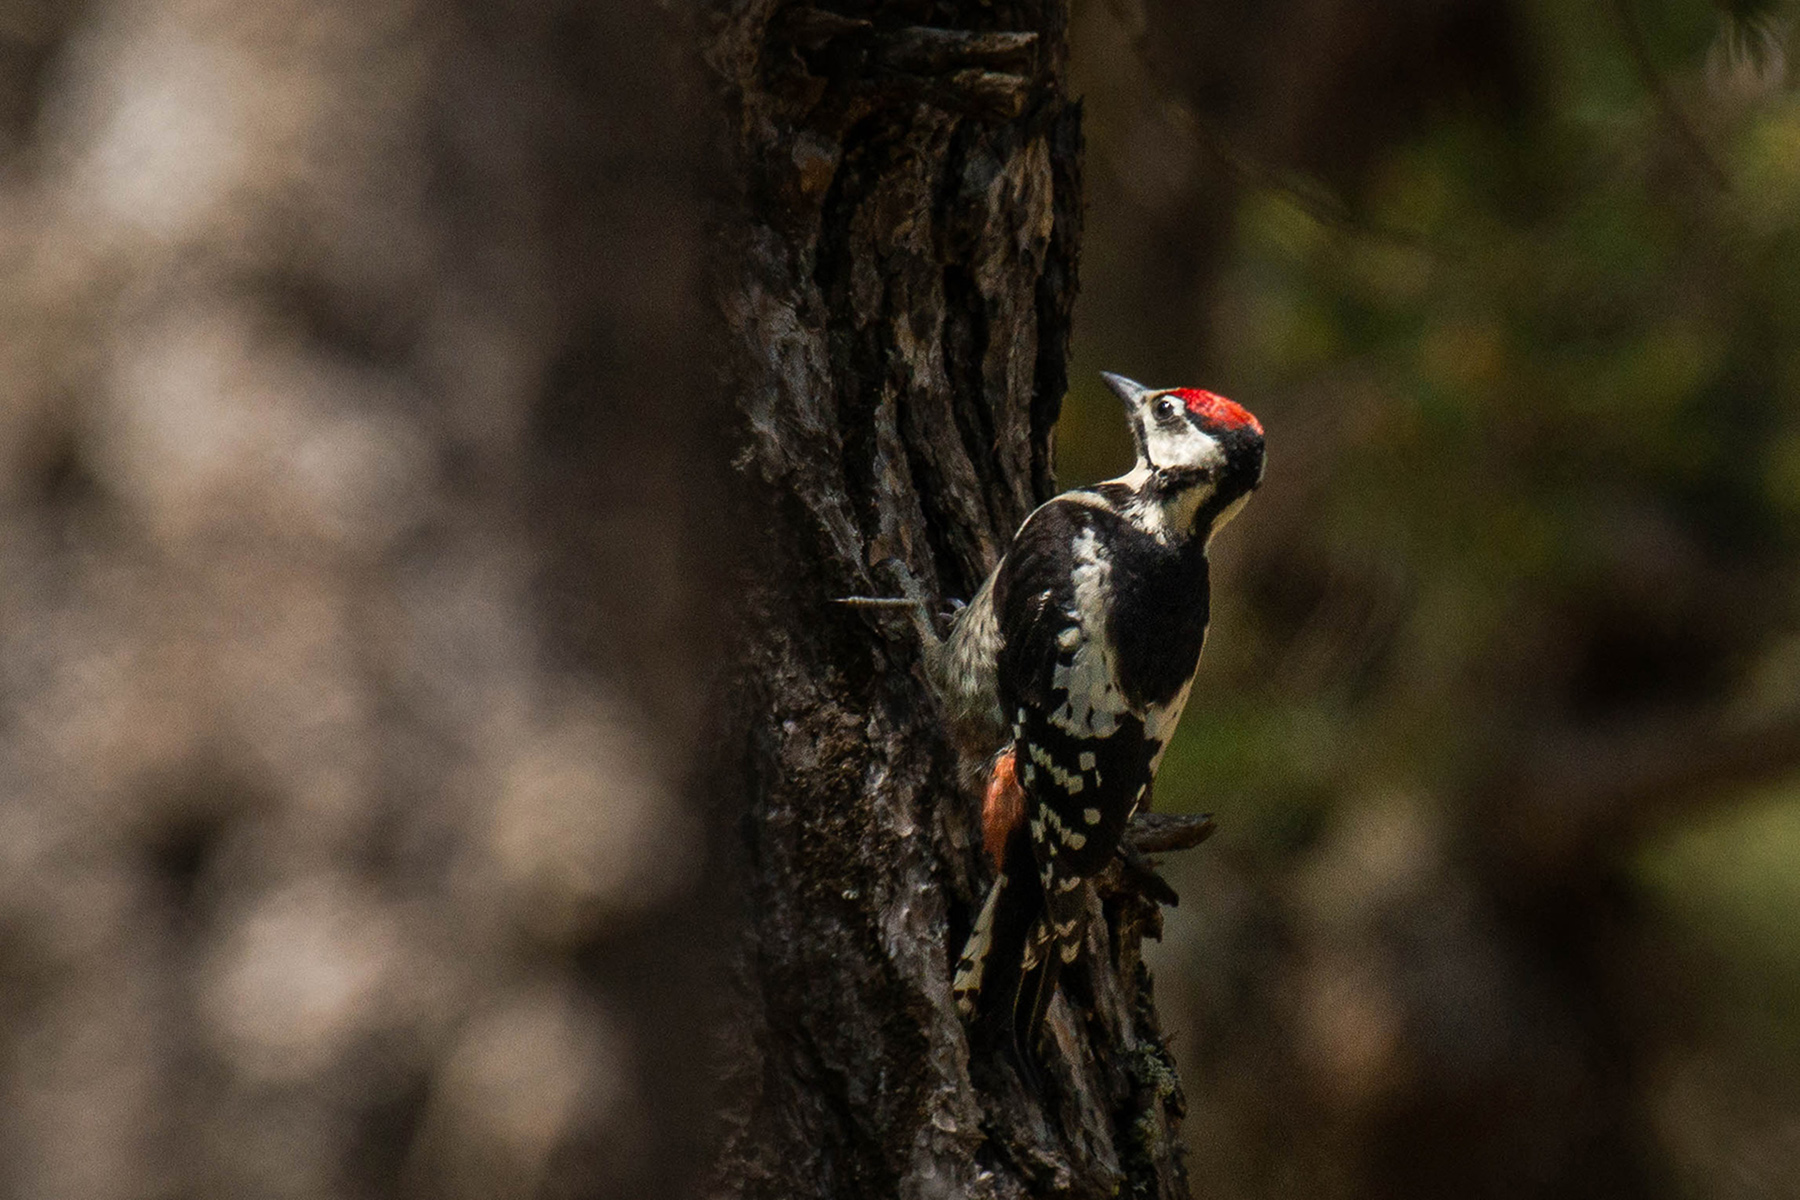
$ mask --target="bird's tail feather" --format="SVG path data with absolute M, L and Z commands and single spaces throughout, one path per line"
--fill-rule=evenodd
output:
M 1049 916 L 1028 835 L 1022 824 L 1008 837 L 1003 862 L 959 960 L 953 987 L 959 1013 L 970 1026 L 973 1041 L 1006 1052 L 1029 1073 L 1035 1060 L 1035 1040 L 1064 962 Z

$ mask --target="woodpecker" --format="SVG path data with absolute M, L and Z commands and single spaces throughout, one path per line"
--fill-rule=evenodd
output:
M 1263 427 L 1244 407 L 1206 390 L 1148 388 L 1113 373 L 1101 376 L 1125 406 L 1137 454 L 1132 469 L 1118 478 L 1058 495 L 1027 516 L 998 564 L 940 641 L 914 581 L 901 569 L 909 599 L 868 602 L 909 606 L 926 648 L 927 671 L 953 725 L 986 731 L 1000 747 L 988 763 L 982 842 L 996 874 L 956 967 L 952 989 L 959 1012 L 974 1030 L 1027 1064 L 1063 967 L 1080 957 L 1091 880 L 1118 851 L 1127 823 L 1145 799 L 1190 691 L 1209 622 L 1208 544 L 1260 484 L 1264 463 Z

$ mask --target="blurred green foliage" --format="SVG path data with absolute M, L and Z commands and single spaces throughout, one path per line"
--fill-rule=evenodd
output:
M 1085 314 L 1059 448 L 1065 483 L 1114 475 L 1130 457 L 1114 404 L 1092 377 L 1097 369 L 1150 374 L 1117 356 L 1161 339 L 1185 376 L 1143 382 L 1217 387 L 1259 413 L 1270 433 L 1264 493 L 1218 543 L 1213 642 L 1157 788 L 1160 807 L 1219 812 L 1225 849 L 1272 871 L 1303 856 L 1345 811 L 1384 793 L 1416 797 L 1471 839 L 1493 824 L 1505 780 L 1544 769 L 1546 746 L 1571 747 L 1574 768 L 1607 768 L 1597 746 L 1622 729 L 1727 736 L 1800 716 L 1800 92 L 1795 91 L 1796 5 L 1659 0 L 1569 5 L 1542 0 L 1500 6 L 1519 35 L 1522 96 L 1500 107 L 1449 100 L 1330 180 L 1257 154 L 1275 139 L 1228 108 L 1212 113 L 1173 83 L 1133 96 L 1118 63 L 1090 69 L 1094 183 Z M 1599 879 L 1616 865 L 1657 935 L 1693 958 L 1671 991 L 1731 1059 L 1785 1064 L 1774 1075 L 1800 1079 L 1800 779 L 1800 744 L 1786 766 L 1749 785 L 1733 778 L 1601 850 L 1587 869 Z M 1190 297 L 1163 293 L 1130 307 L 1155 269 L 1131 263 L 1121 244 L 1156 247 L 1180 226 L 1180 202 L 1227 214 L 1219 241 L 1190 254 L 1202 271 Z M 1155 196 L 1139 164 L 1158 120 L 1165 140 L 1198 128 L 1187 201 Z
M 1264 597 L 1220 596 L 1222 635 L 1208 655 L 1221 686 L 1201 691 L 1172 753 L 1163 795 L 1177 803 L 1251 788 L 1253 801 L 1316 791 L 1332 775 L 1388 768 L 1442 786 L 1482 747 L 1482 725 L 1584 720 L 1643 705 L 1728 701 L 1731 676 L 1777 631 L 1800 623 L 1792 580 L 1800 560 L 1800 97 L 1740 64 L 1716 63 L 1735 26 L 1707 4 L 1664 3 L 1641 12 L 1661 76 L 1640 78 L 1602 9 L 1545 3 L 1525 7 L 1534 55 L 1536 110 L 1504 121 L 1451 114 L 1375 158 L 1339 223 L 1322 220 L 1291 189 L 1242 188 L 1210 321 L 1206 379 L 1263 412 L 1271 430 L 1271 483 L 1301 460 L 1308 529 L 1280 546 L 1405 597 L 1389 628 L 1331 630 L 1345 641 L 1379 635 L 1381 664 L 1336 665 L 1322 687 L 1280 688 L 1283 664 L 1306 620 L 1266 620 Z M 1111 400 L 1083 370 L 1069 399 L 1061 434 L 1064 479 L 1077 483 L 1115 472 L 1130 452 Z M 1604 621 L 1613 608 L 1645 624 L 1641 678 L 1625 667 L 1563 679 L 1530 658 L 1570 639 L 1561 624 Z M 1728 582 L 1756 606 L 1701 616 Z M 1255 508 L 1224 542 L 1261 537 Z M 1087 344 L 1082 365 L 1132 370 Z M 1698 636 L 1691 662 L 1658 641 Z M 1659 106 L 1654 88 L 1666 88 L 1680 109 Z
M 1777 791 L 1675 833 L 1645 850 L 1636 866 L 1639 877 L 1655 892 L 1667 916 L 1687 927 L 1714 956 L 1714 965 L 1724 972 L 1723 1007 L 1710 1014 L 1753 1035 L 1754 1041 L 1778 1044 L 1785 1053 L 1800 1058 L 1800 1025 L 1791 1019 L 1800 1012 L 1800 940 L 1794 937 L 1794 917 L 1800 910 L 1800 798 L 1791 791 Z

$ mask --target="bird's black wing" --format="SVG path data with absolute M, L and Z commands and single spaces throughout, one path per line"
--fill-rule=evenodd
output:
M 1062 497 L 1042 507 L 1021 530 L 1001 567 L 994 594 L 1003 641 L 998 674 L 1003 715 L 1011 728 L 1017 775 L 1025 797 L 1025 819 L 1009 838 L 1001 878 L 1006 893 L 991 895 L 977 927 L 991 973 L 982 986 L 981 1015 L 1005 1024 L 1019 1050 L 1030 1050 L 1064 964 L 1075 961 L 1084 935 L 1089 891 L 1081 884 L 1107 864 L 1150 775 L 1141 714 L 1133 712 L 1119 687 L 1107 618 L 1111 568 L 1105 548 L 1122 518 L 1102 506 Z

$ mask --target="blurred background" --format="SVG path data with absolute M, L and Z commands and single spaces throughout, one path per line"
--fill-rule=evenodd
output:
M 719 626 L 716 454 L 693 186 L 703 125 L 662 8 L 565 0 L 0 0 L 0 1195 L 22 1197 L 663 1195 L 709 1145 L 706 1045 L 728 926 L 704 877 L 709 821 L 691 763 Z M 1195 1193 L 1204 1197 L 1800 1196 L 1800 117 L 1793 4 L 1682 0 L 1076 0 L 1073 84 L 1087 99 L 1088 210 L 1075 368 L 1058 450 L 1065 484 L 1116 474 L 1129 455 L 1096 370 L 1220 389 L 1259 413 L 1271 436 L 1268 484 L 1218 546 L 1213 645 L 1158 790 L 1162 808 L 1215 812 L 1220 835 L 1167 867 L 1184 898 L 1156 955 L 1158 996 L 1185 1072 Z
M 717 646 L 713 539 L 725 536 L 711 472 L 720 407 L 704 367 L 695 112 L 684 47 L 652 5 L 353 0 L 0 0 L 0 1196 L 47 1200 L 154 1197 L 641 1196 L 676 1194 L 711 1144 L 707 1029 L 721 995 L 714 888 L 700 888 L 706 823 L 690 794 L 695 731 Z
M 1168 867 L 1183 898 L 1157 956 L 1158 993 L 1185 1071 L 1196 1195 L 1212 1197 L 1800 1196 L 1800 95 L 1793 89 L 1794 5 L 1646 0 L 1215 1 L 1117 0 L 1076 5 L 1075 90 L 1087 97 L 1088 211 L 1073 392 L 1058 438 L 1064 483 L 1115 474 L 1130 457 L 1095 370 L 1219 389 L 1257 412 L 1270 432 L 1267 485 L 1219 544 L 1212 647 L 1156 793 L 1161 807 L 1217 813 L 1219 836 Z

